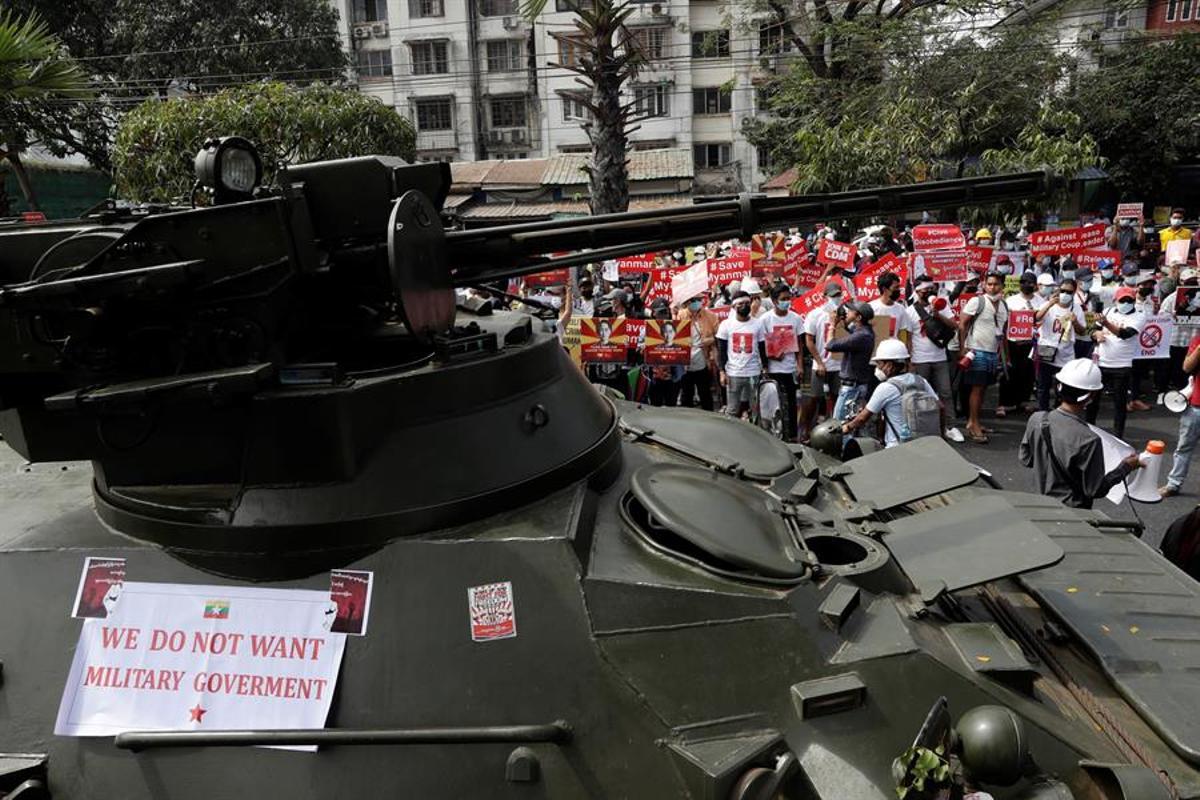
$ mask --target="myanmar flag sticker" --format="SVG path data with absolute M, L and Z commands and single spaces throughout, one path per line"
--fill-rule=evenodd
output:
M 228 600 L 205 600 L 203 617 L 206 619 L 229 619 L 229 614 L 230 604 Z

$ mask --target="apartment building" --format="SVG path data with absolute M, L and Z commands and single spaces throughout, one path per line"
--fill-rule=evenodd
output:
M 348 45 L 355 54 L 359 87 L 411 118 L 416 129 L 418 157 L 423 160 L 474 160 L 535 158 L 588 151 L 587 113 L 576 74 L 560 66 L 579 58 L 572 7 L 583 0 L 549 0 L 546 11 L 532 24 L 519 15 L 519 0 L 333 0 L 342 14 Z M 761 110 L 761 85 L 786 57 L 777 28 L 761 27 L 751 16 L 739 17 L 730 3 L 714 0 L 640 2 L 629 22 L 648 63 L 626 88 L 626 102 L 633 102 L 641 120 L 630 138 L 633 149 L 689 149 L 694 158 L 696 194 L 754 190 L 771 175 L 760 155 L 741 133 L 743 120 Z

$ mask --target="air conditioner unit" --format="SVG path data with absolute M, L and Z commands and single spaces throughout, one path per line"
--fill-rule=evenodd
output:
M 371 37 L 372 33 L 370 24 L 362 24 L 353 26 L 352 33 L 354 39 L 366 39 Z
M 374 36 L 380 37 L 387 36 L 388 28 L 387 22 L 383 21 L 372 22 L 370 27 Z
M 664 12 L 662 4 L 656 3 L 650 7 L 650 11 L 652 15 L 657 16 L 661 16 Z
M 503 27 L 507 30 L 516 30 L 520 25 L 520 21 L 518 18 L 511 16 L 505 16 L 502 20 Z
M 493 130 L 489 132 L 489 141 L 493 144 L 503 144 L 504 140 L 504 131 Z
M 527 132 L 522 129 L 515 129 L 510 132 L 510 136 L 512 144 L 524 145 L 527 141 Z

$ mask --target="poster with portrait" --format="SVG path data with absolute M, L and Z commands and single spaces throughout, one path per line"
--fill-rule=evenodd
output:
M 1185 325 L 1200 325 L 1200 287 L 1185 287 L 1177 288 L 1176 295 L 1175 320 L 1176 324 Z
M 685 366 L 690 363 L 692 326 L 690 321 L 673 319 L 669 320 L 650 319 L 646 321 L 645 334 L 644 360 L 647 365 L 680 365 Z
M 599 318 L 594 317 L 580 319 L 580 355 L 583 363 L 624 363 L 627 358 L 627 344 L 624 318 Z

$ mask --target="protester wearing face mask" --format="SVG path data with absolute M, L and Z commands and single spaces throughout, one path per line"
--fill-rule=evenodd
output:
M 1097 317 L 1103 309 L 1103 305 L 1098 295 L 1093 292 L 1095 277 L 1093 272 L 1088 268 L 1074 268 L 1075 263 L 1072 259 L 1069 263 L 1073 269 L 1072 274 L 1076 281 L 1076 305 L 1083 310 L 1085 317 L 1085 325 L 1087 320 Z M 1091 358 L 1095 343 L 1090 336 L 1077 337 L 1074 346 L 1074 354 L 1076 358 Z
M 768 376 L 777 382 L 784 419 L 784 435 L 787 442 L 795 442 L 797 433 L 797 405 L 796 400 L 799 345 L 804 335 L 804 320 L 802 316 L 791 310 L 792 296 L 791 290 L 784 284 L 775 288 L 772 294 L 774 309 L 760 317 L 766 344 Z
M 827 350 L 825 345 L 832 339 L 837 322 L 835 313 L 844 298 L 841 283 L 830 281 L 825 284 L 824 293 L 826 301 L 822 306 L 806 314 L 804 322 L 805 347 L 811 357 L 811 365 L 808 377 L 809 393 L 802 405 L 802 423 L 806 431 L 811 430 L 820 414 L 832 413 L 832 404 L 839 392 L 841 355 Z
M 1020 463 L 1034 470 L 1035 492 L 1060 501 L 1068 507 L 1090 509 L 1095 498 L 1101 497 L 1141 465 L 1136 454 L 1127 457 L 1110 472 L 1105 473 L 1103 451 L 1099 436 L 1090 428 L 1084 418 L 1086 406 L 1102 390 L 1103 384 L 1100 369 L 1089 359 L 1072 359 L 1057 372 L 1058 391 L 1062 403 L 1053 411 L 1033 413 L 1028 421 L 1019 451 Z
M 1010 322 L 1007 336 L 1010 367 L 1000 382 L 997 415 L 1003 416 L 1029 402 L 1034 388 L 1034 375 L 1033 362 L 1030 356 L 1033 345 L 1033 324 L 1026 329 L 1018 329 L 1014 323 L 1014 314 L 1018 313 L 1025 317 L 1032 316 L 1048 301 L 1037 292 L 1037 277 L 1031 272 L 1024 272 L 1019 280 L 1019 292 L 1006 298 L 1010 314 Z
M 680 404 L 685 407 L 694 407 L 698 401 L 700 408 L 707 411 L 714 411 L 712 376 L 717 367 L 716 348 L 716 334 L 720 321 L 715 314 L 703 307 L 703 295 L 690 298 L 679 312 L 679 319 L 692 322 L 692 344 L 689 363 L 680 382 Z
M 963 355 L 971 360 L 963 376 L 963 383 L 970 387 L 966 436 L 976 443 L 984 443 L 988 441 L 980 421 L 980 414 L 986 388 L 995 381 L 999 368 L 999 353 L 1007 327 L 1009 312 L 1003 296 L 1003 277 L 996 273 L 988 273 L 984 285 L 984 293 L 973 298 L 963 307 L 959 325 Z
M 956 337 L 956 323 L 945 298 L 937 297 L 937 284 L 924 278 L 917 281 L 914 291 L 915 297 L 912 304 L 908 309 L 909 323 L 911 332 L 912 371 L 926 380 L 934 389 L 942 404 L 944 410 L 952 408 L 952 392 L 946 344 L 952 337 Z M 944 434 L 947 438 L 957 442 L 965 441 L 962 433 L 953 427 L 944 427 Z
M 1159 488 L 1159 495 L 1164 498 L 1171 497 L 1179 494 L 1190 467 L 1190 463 L 1197 443 L 1200 439 L 1200 377 L 1196 377 L 1200 369 L 1200 335 L 1195 335 L 1189 344 L 1182 366 L 1184 374 L 1193 377 L 1192 383 L 1188 385 L 1187 406 L 1180 416 L 1178 442 L 1174 453 L 1172 466 L 1166 484 Z
M 1122 218 L 1109 228 L 1107 239 L 1108 248 L 1119 252 L 1124 260 L 1135 256 L 1145 243 L 1145 233 L 1140 221 L 1130 218 Z
M 1134 361 L 1129 402 L 1127 406 L 1127 411 L 1148 411 L 1154 406 L 1148 401 L 1160 396 L 1170 388 L 1171 363 L 1169 357 L 1160 359 L 1138 359 Z M 1152 271 L 1139 271 L 1136 277 L 1135 311 L 1144 318 L 1148 318 L 1158 313 L 1161 300 L 1155 293 L 1157 281 Z
M 878 278 L 877 287 L 881 295 L 870 302 L 876 320 L 883 318 L 889 319 L 887 337 L 905 340 L 910 343 L 912 330 L 907 308 L 899 301 L 902 293 L 900 277 L 888 271 Z
M 1137 337 L 1145 322 L 1143 316 L 1135 311 L 1135 292 L 1126 286 L 1116 293 L 1114 306 L 1103 313 L 1097 321 L 1098 330 L 1093 332 L 1092 337 L 1098 344 L 1100 368 L 1105 391 L 1096 394 L 1087 408 L 1087 419 L 1089 423 L 1096 423 L 1103 398 L 1106 394 L 1112 397 L 1114 405 L 1114 419 L 1112 431 L 1119 438 L 1124 438 L 1128 399 L 1137 344 Z
M 842 307 L 847 335 L 839 339 L 828 341 L 825 346 L 829 351 L 842 353 L 840 388 L 833 413 L 835 419 L 844 421 L 859 409 L 866 400 L 868 387 L 874 371 L 869 362 L 874 349 L 875 337 L 870 324 L 874 311 L 868 303 L 849 303 Z
M 757 409 L 758 388 L 766 359 L 765 346 L 761 323 L 751 316 L 751 298 L 744 292 L 738 292 L 732 300 L 733 313 L 719 325 L 716 335 L 721 385 L 727 389 L 726 413 L 737 418 L 748 408 L 753 415 Z
M 844 423 L 842 430 L 845 435 L 852 435 L 868 423 L 877 414 L 883 419 L 883 440 L 886 447 L 891 447 L 914 438 L 919 434 L 911 429 L 904 412 L 903 398 L 906 393 L 918 392 L 932 398 L 938 397 L 930 385 L 924 378 L 908 370 L 909 351 L 906 345 L 897 339 L 889 338 L 879 342 L 872 363 L 876 365 L 874 372 L 878 383 L 865 406 L 853 417 Z M 939 430 L 945 430 L 944 406 L 939 415 Z
M 1169 226 L 1159 231 L 1160 245 L 1160 252 L 1166 253 L 1168 243 L 1172 241 L 1192 239 L 1192 231 L 1182 225 L 1184 217 L 1184 208 L 1174 208 L 1171 213 L 1169 221 Z
M 1076 284 L 1073 278 L 1065 278 L 1047 303 L 1035 312 L 1035 322 L 1039 324 L 1037 341 L 1033 350 L 1037 380 L 1037 402 L 1039 411 L 1048 411 L 1050 407 L 1050 395 L 1058 371 L 1074 358 L 1074 342 L 1077 337 L 1086 335 L 1085 315 L 1076 302 Z
M 589 317 L 593 315 L 594 307 L 594 284 L 589 278 L 580 278 L 578 284 L 579 294 L 573 297 L 572 307 L 574 314 L 580 317 Z

